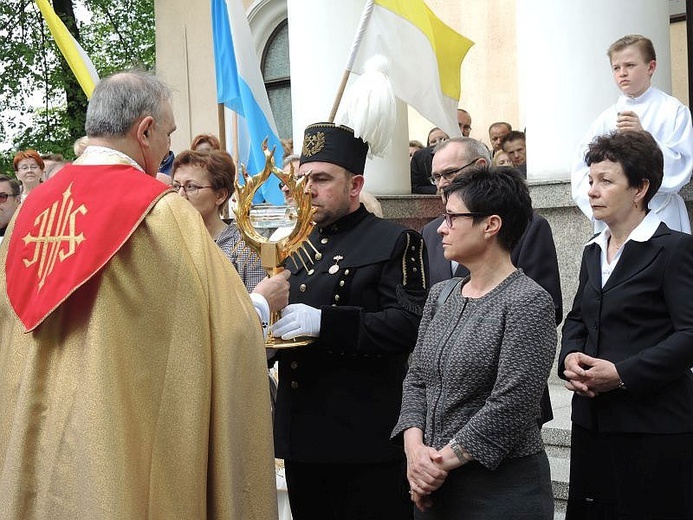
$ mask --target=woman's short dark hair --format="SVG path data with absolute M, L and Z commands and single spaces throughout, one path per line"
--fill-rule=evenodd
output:
M 628 181 L 630 187 L 638 188 L 643 185 L 644 180 L 649 180 L 649 187 L 643 200 L 645 208 L 661 186 L 663 175 L 663 155 L 657 143 L 650 133 L 643 131 L 633 131 L 619 132 L 614 132 L 596 137 L 590 144 L 585 155 L 585 161 L 588 166 L 608 160 L 614 163 L 619 163 Z
M 186 150 L 177 155 L 174 160 L 172 171 L 172 179 L 177 169 L 183 166 L 196 166 L 205 170 L 208 174 L 210 179 L 210 183 L 214 190 L 226 189 L 228 194 L 227 198 L 224 202 L 234 193 L 234 183 L 236 172 L 235 164 L 233 159 L 227 152 L 219 150 L 212 150 L 208 152 L 200 152 L 192 150 Z
M 451 183 L 442 190 L 446 201 L 451 195 L 455 194 L 463 201 L 469 212 L 478 213 L 486 216 L 497 215 L 502 219 L 502 225 L 498 235 L 498 239 L 501 246 L 508 251 L 512 250 L 523 234 L 532 216 L 532 204 L 528 188 L 520 173 L 512 167 L 491 167 L 484 165 L 472 167 L 456 177 Z M 474 219 L 474 224 L 478 223 L 486 217 L 479 217 Z

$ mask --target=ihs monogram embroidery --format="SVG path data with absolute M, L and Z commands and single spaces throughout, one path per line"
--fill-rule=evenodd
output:
M 71 196 L 72 183 L 62 195 L 62 202 L 56 201 L 35 219 L 34 224 L 39 229 L 36 237 L 29 232 L 23 239 L 25 246 L 34 242 L 35 246 L 31 260 L 23 259 L 24 266 L 29 267 L 38 262 L 39 292 L 43 286 L 47 278 L 53 271 L 56 261 L 63 261 L 73 255 L 78 247 L 85 239 L 83 232 L 77 233 L 76 219 L 78 214 L 85 215 L 88 211 L 84 203 L 73 211 L 74 201 Z M 67 248 L 62 247 L 66 242 Z

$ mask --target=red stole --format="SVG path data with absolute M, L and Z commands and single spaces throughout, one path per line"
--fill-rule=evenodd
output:
M 11 305 L 28 332 L 33 330 L 56 308 L 103 267 L 125 243 L 154 205 L 169 189 L 166 185 L 132 166 L 117 164 L 100 166 L 90 165 L 68 165 L 47 182 L 34 189 L 20 207 L 11 236 L 5 265 L 7 292 Z

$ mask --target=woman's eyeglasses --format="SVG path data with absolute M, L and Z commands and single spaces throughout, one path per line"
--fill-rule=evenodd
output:
M 447 212 L 442 214 L 442 218 L 443 217 L 448 228 L 452 228 L 453 224 L 455 218 L 481 218 L 489 216 L 488 214 L 477 212 L 471 212 L 449 213 Z
M 177 193 L 182 189 L 188 195 L 195 195 L 199 190 L 207 188 L 215 188 L 211 185 L 205 186 L 200 186 L 193 184 L 182 185 L 177 183 L 172 183 L 172 187 Z

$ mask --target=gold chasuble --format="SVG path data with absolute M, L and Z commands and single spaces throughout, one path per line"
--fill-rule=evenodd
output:
M 67 166 L 48 182 L 36 188 L 19 209 L 0 247 L 0 470 L 0 519 L 202 519 L 269 520 L 277 517 L 273 453 L 265 354 L 259 319 L 235 269 L 211 239 L 199 215 L 188 202 L 131 165 L 88 164 Z

